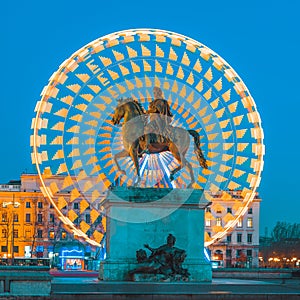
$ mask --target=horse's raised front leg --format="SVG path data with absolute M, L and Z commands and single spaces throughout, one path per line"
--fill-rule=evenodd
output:
M 129 153 L 125 150 L 123 150 L 115 154 L 113 158 L 116 165 L 118 169 L 118 172 L 119 170 L 122 174 L 126 175 L 126 173 L 123 169 L 122 171 L 118 162 L 119 159 L 121 158 L 128 157 L 129 155 Z

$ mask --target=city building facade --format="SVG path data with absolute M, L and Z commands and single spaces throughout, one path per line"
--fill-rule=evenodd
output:
M 237 223 L 233 229 L 229 230 L 223 238 L 215 242 L 209 246 L 212 261 L 216 262 L 218 267 L 230 267 L 255 268 L 259 267 L 259 213 L 261 200 L 257 192 L 254 199 L 250 204 L 245 214 L 239 218 Z M 211 236 L 223 229 L 224 226 L 227 222 L 235 219 L 237 214 L 243 205 L 242 200 L 241 191 L 226 191 L 226 200 L 224 200 L 222 192 L 214 196 L 213 204 L 206 209 L 205 218 L 205 229 L 206 233 L 205 240 L 209 241 Z M 228 194 L 232 197 L 228 201 Z
M 98 260 L 103 254 L 103 249 L 98 249 L 92 248 L 82 241 L 80 243 L 73 233 L 66 231 L 54 208 L 43 195 L 40 189 L 40 182 L 37 174 L 23 174 L 20 181 L 11 181 L 7 184 L 0 185 L 0 258 L 3 262 L 7 259 L 29 258 L 33 257 L 40 258 L 50 258 L 52 265 L 64 269 L 77 269 L 92 268 L 94 263 L 93 259 Z M 60 209 L 67 210 L 67 205 L 71 205 L 74 212 L 78 212 L 78 218 L 73 222 L 78 223 L 84 220 L 88 225 L 91 221 L 90 211 L 89 207 L 82 208 L 80 197 L 72 201 L 66 201 L 65 206 Z M 94 223 L 101 227 L 104 237 L 101 216 Z M 70 195 L 67 191 L 59 196 L 67 200 Z M 55 180 L 57 184 L 65 179 L 63 176 L 57 176 Z

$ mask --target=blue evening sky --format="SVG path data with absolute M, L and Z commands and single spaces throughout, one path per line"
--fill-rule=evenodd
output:
M 299 124 L 300 98 L 299 94 L 300 44 L 300 23 L 299 18 L 300 4 L 298 0 L 279 1 L 275 0 L 217 1 L 187 0 L 183 1 L 155 0 L 150 1 L 92 0 L 87 1 L 69 0 L 7 0 L 2 2 L 0 13 L 1 59 L 0 83 L 1 89 L 0 131 L 1 135 L 0 160 L 0 183 L 5 183 L 12 179 L 19 179 L 21 172 L 35 172 L 31 162 L 29 141 L 31 120 L 34 115 L 33 111 L 42 89 L 46 85 L 51 74 L 74 52 L 89 42 L 102 36 L 119 30 L 135 28 L 155 28 L 173 31 L 195 39 L 212 49 L 227 61 L 237 72 L 250 90 L 260 113 L 265 134 L 266 153 L 264 173 L 259 191 L 262 198 L 260 221 L 261 235 L 267 226 L 270 232 L 277 221 L 300 222 L 300 213 L 299 172 L 300 166 L 299 149 L 300 145 Z

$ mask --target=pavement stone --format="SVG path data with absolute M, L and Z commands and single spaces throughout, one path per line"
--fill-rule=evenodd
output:
M 26 296 L 19 297 L 19 299 L 51 300 L 49 299 L 62 300 L 80 299 L 89 300 L 128 300 L 132 299 L 153 300 L 231 300 L 235 299 L 240 300 L 300 300 L 300 279 L 287 279 L 283 281 L 279 279 L 257 280 L 234 279 L 226 278 L 222 279 L 218 278 L 213 279 L 211 283 L 206 283 L 202 282 L 198 283 L 193 282 L 179 283 L 170 283 L 164 282 L 160 283 L 138 282 L 108 282 L 100 281 L 94 277 L 53 277 L 52 282 L 52 289 L 51 296 L 42 297 Z M 7 295 L 1 294 L 0 293 L 0 299 L 16 299 Z
M 103 297 L 98 299 L 141 299 L 145 300 L 150 299 L 240 299 L 263 299 L 267 300 L 274 299 L 295 299 L 300 300 L 300 280 L 285 280 L 284 284 L 281 280 L 275 280 L 265 281 L 257 280 L 225 279 L 215 279 L 210 283 L 196 283 L 192 282 L 182 283 L 173 283 L 125 282 L 106 282 L 100 281 L 95 278 L 81 278 L 79 281 L 78 278 L 54 278 L 52 284 L 52 291 L 53 295 L 60 296 L 71 294 L 79 296 L 82 295 L 91 296 L 95 295 Z

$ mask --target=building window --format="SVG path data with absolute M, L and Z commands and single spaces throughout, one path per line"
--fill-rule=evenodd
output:
M 43 236 L 43 230 L 39 229 L 37 231 L 37 238 L 42 238 Z
M 14 214 L 13 222 L 14 221 L 15 222 L 19 222 L 18 214 Z
M 253 209 L 252 208 L 248 208 L 248 214 L 253 214 Z
M 49 237 L 50 239 L 54 239 L 55 235 L 54 236 L 54 231 L 50 231 L 49 233 Z
M 239 233 L 237 235 L 237 243 L 242 243 L 242 235 L 243 234 Z
M 247 257 L 252 257 L 252 250 L 250 249 L 248 250 L 247 251 Z
M 242 228 L 243 225 L 242 218 L 239 218 L 237 224 L 237 228 Z
M 31 237 L 31 231 L 30 230 L 26 230 L 25 233 L 25 239 L 30 239 Z
M 210 219 L 206 219 L 205 222 L 205 226 L 210 227 L 211 225 L 211 220 Z
M 227 236 L 227 242 L 229 242 L 229 244 L 232 240 L 232 236 L 233 235 L 229 234 Z
M 31 203 L 30 202 L 26 202 L 25 207 L 27 208 L 31 208 Z
M 54 208 L 54 207 L 52 203 L 50 203 L 50 208 Z
M 79 202 L 78 204 L 77 202 L 73 204 L 74 209 L 79 209 Z
M 61 234 L 62 239 L 66 239 L 67 235 L 67 234 L 64 230 Z
M 39 213 L 37 216 L 37 220 L 39 223 L 43 222 L 43 215 Z
M 252 218 L 247 218 L 247 227 L 249 228 L 253 228 L 253 218 L 251 217 Z
M 13 246 L 14 253 L 18 253 L 19 251 L 19 246 Z
M 14 229 L 13 233 L 13 237 L 16 238 L 18 238 L 18 229 Z
M 222 222 L 221 217 L 217 217 L 216 220 L 216 226 L 222 226 Z
M 2 213 L 2 222 L 7 222 L 7 213 Z
M 42 209 L 43 207 L 43 202 L 38 202 L 38 208 Z
M 2 229 L 2 238 L 7 238 L 7 230 L 6 229 Z
M 247 243 L 252 243 L 252 234 L 247 234 Z
M 242 253 L 242 251 L 243 250 L 240 249 L 236 250 L 236 256 L 237 258 L 241 257 Z
M 7 246 L 1 246 L 1 252 L 8 252 Z
M 231 257 L 232 254 L 232 250 L 230 249 L 226 249 L 226 257 Z
M 31 222 L 31 216 L 28 212 L 25 216 L 25 222 Z
M 86 214 L 85 217 L 85 219 L 86 223 L 90 223 L 90 214 Z
M 50 214 L 49 218 L 50 220 L 50 222 L 54 223 L 54 214 Z
M 227 208 L 227 213 L 233 214 L 232 213 L 232 208 L 230 207 Z

